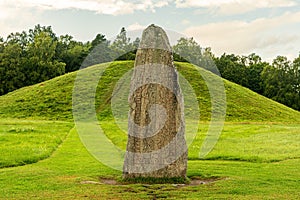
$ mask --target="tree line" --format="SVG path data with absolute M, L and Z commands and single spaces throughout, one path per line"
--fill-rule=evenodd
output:
M 75 40 L 71 35 L 65 35 L 57 36 L 53 31 L 51 26 L 45 26 L 37 25 L 32 29 L 18 33 L 11 33 L 5 40 L 0 36 L 0 96 L 19 88 L 48 80 L 66 73 L 78 70 L 81 66 L 85 67 L 99 63 L 115 60 L 123 60 L 134 59 L 135 55 L 134 49 L 137 49 L 139 42 L 138 38 L 131 42 L 127 35 L 124 27 L 113 42 L 108 41 L 103 34 L 99 34 L 91 41 L 85 43 Z
M 136 51 L 140 41 L 139 37 L 132 41 L 127 35 L 125 28 L 122 28 L 120 32 L 113 41 L 107 40 L 103 34 L 97 34 L 93 40 L 84 43 L 76 40 L 70 35 L 65 35 L 57 36 L 53 31 L 51 26 L 45 26 L 37 25 L 32 29 L 18 33 L 11 33 L 5 40 L 0 36 L 0 96 L 19 88 L 41 82 L 69 72 L 75 71 L 83 67 L 87 67 L 95 64 L 117 60 L 134 60 Z M 190 62 L 220 75 L 224 78 L 248 88 L 258 93 L 300 111 L 300 56 L 292 61 L 283 56 L 278 56 L 270 63 L 263 61 L 260 56 L 253 53 L 247 56 L 243 56 L 223 53 L 219 58 L 212 53 L 210 48 L 203 48 L 192 38 L 180 38 L 173 47 L 174 57 L 174 61 Z
M 232 54 L 230 55 L 223 54 L 220 58 L 215 58 L 215 62 L 221 74 L 224 78 L 248 88 L 256 92 L 276 101 L 286 105 L 292 108 L 300 111 L 300 75 L 299 77 L 300 69 L 300 55 L 292 61 L 288 61 L 287 57 L 282 56 L 278 56 L 270 63 L 262 61 L 260 57 L 255 54 L 251 54 L 248 56 L 237 56 Z
M 263 61 L 261 57 L 253 53 L 247 56 L 243 56 L 225 53 L 219 57 L 217 57 L 212 53 L 210 48 L 201 48 L 200 45 L 195 42 L 193 38 L 181 38 L 175 46 L 173 46 L 173 50 L 177 56 L 180 55 L 188 61 L 204 68 L 226 79 L 250 89 L 262 95 L 300 111 L 300 55 L 292 61 L 290 61 L 284 56 L 278 56 L 270 63 Z

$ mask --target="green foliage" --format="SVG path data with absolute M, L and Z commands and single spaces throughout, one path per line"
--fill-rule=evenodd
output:
M 19 88 L 23 86 L 23 82 L 25 81 L 26 77 L 23 68 L 23 60 L 22 55 L 23 53 L 22 48 L 19 43 L 13 44 L 8 43 L 5 47 L 1 53 L 0 51 L 0 95 L 4 94 Z
M 254 54 L 250 54 L 249 56 L 237 56 L 233 54 L 229 55 L 224 54 L 219 58 L 215 58 L 215 62 L 223 78 L 239 84 L 276 101 L 286 105 L 296 110 L 300 110 L 300 98 L 299 87 L 300 83 L 299 72 L 300 65 L 299 62 L 299 58 L 297 58 L 291 63 L 286 57 L 280 56 L 273 60 L 272 64 L 267 63 L 262 61 L 260 57 Z
M 47 26 L 36 25 L 34 29 L 30 29 L 28 32 L 12 33 L 8 36 L 6 41 L 0 38 L 0 94 L 2 95 L 22 87 L 38 83 L 66 73 L 71 72 L 97 64 L 109 62 L 113 60 L 134 60 L 136 51 L 139 44 L 139 37 L 131 42 L 124 27 L 112 44 L 101 34 L 97 34 L 95 38 L 90 42 L 83 43 L 75 40 L 69 35 L 56 36 L 51 27 Z
M 56 59 L 61 62 L 65 63 L 65 71 L 66 73 L 78 70 L 81 67 L 82 63 L 89 52 L 90 46 L 89 44 L 84 44 L 80 42 L 75 41 L 72 36 L 66 35 L 64 36 L 60 36 L 58 40 L 57 45 L 55 52 L 55 59 Z
M 132 50 L 132 48 L 130 44 L 130 38 L 127 37 L 127 33 L 124 27 L 123 27 L 120 32 L 117 36 L 113 43 L 112 42 L 111 48 L 114 52 L 115 55 L 114 56 L 115 58 L 121 56 L 119 55 L 123 55 L 128 52 Z
M 289 62 L 286 57 L 278 56 L 273 62 L 272 66 L 266 67 L 262 73 L 262 75 L 264 82 L 265 88 L 264 95 L 277 101 L 285 104 L 295 109 L 300 110 L 300 90 L 299 92 L 300 80 L 299 73 L 300 67 L 299 60 L 300 56 L 292 63 Z
M 204 48 L 204 49 L 192 38 L 183 38 L 183 37 L 178 40 L 177 44 L 173 46 L 174 58 L 175 61 L 186 62 L 188 62 L 208 70 L 216 74 L 218 74 L 218 72 L 214 62 L 214 56 L 211 51 L 211 48 Z
M 253 53 L 247 56 L 240 56 L 232 54 L 229 55 L 225 53 L 219 57 L 215 57 L 212 53 L 210 48 L 206 48 L 203 50 L 197 42 L 192 38 L 180 38 L 175 46 L 173 46 L 174 56 L 174 60 L 186 62 L 189 62 L 206 69 L 216 74 L 220 75 L 224 78 L 231 81 L 248 88 L 256 92 L 274 100 L 284 104 L 296 110 L 300 110 L 300 95 L 299 91 L 300 84 L 299 71 L 300 65 L 299 58 L 296 58 L 292 64 L 286 57 L 278 56 L 273 62 L 271 66 L 268 62 L 263 62 L 259 56 Z
M 49 34 L 44 32 L 40 32 L 39 34 L 35 36 L 34 41 L 28 47 L 27 53 L 28 57 L 23 63 L 24 67 L 24 71 L 26 78 L 25 85 L 30 85 L 48 80 L 57 76 L 64 74 L 65 70 L 65 64 L 52 59 L 54 58 L 57 42 L 53 40 Z
M 105 35 L 98 34 L 95 39 L 91 42 L 91 47 L 88 56 L 87 56 L 82 64 L 82 68 L 84 68 L 90 66 L 96 65 L 96 64 L 109 62 L 113 60 L 113 52 L 110 47 L 110 41 L 107 40 L 104 36 Z
M 0 95 L 5 94 L 18 88 L 44 81 L 63 74 L 65 73 L 65 64 L 56 60 L 55 57 L 57 42 L 56 38 L 50 27 L 42 27 L 38 25 L 34 29 L 30 29 L 28 33 L 24 32 L 20 33 L 11 34 L 7 37 L 7 41 L 2 44 L 3 49 L 0 53 L 0 76 L 1 74 L 0 83 L 1 81 L 0 90 Z
M 33 43 L 32 43 L 28 46 L 28 50 L 27 52 L 29 57 L 37 57 L 38 60 L 43 60 L 41 61 L 47 62 L 51 61 L 55 54 L 55 50 L 56 48 L 57 42 L 53 40 L 49 34 L 45 32 L 41 32 L 37 35 L 35 35 Z
M 263 79 L 261 76 L 262 70 L 270 65 L 265 62 L 263 62 L 259 56 L 255 54 L 251 54 L 248 56 L 237 56 L 233 54 L 229 55 L 224 54 L 219 58 L 215 58 L 215 63 L 219 70 L 222 77 L 226 79 L 248 88 L 260 94 L 263 94 L 264 87 L 263 83 Z
M 192 38 L 180 38 L 177 43 L 177 44 L 173 46 L 173 51 L 178 55 L 180 55 L 181 59 L 184 59 L 189 61 L 189 62 L 199 66 L 201 58 L 202 58 L 202 50 L 199 44 Z
M 94 40 L 92 40 L 91 44 L 93 49 L 94 48 L 99 45 L 102 44 L 102 43 L 107 41 L 105 37 L 105 35 L 99 34 L 97 34 Z
M 130 40 L 131 40 L 127 35 L 126 29 L 123 27 L 120 32 L 117 36 L 116 38 L 110 46 L 110 48 L 112 52 L 112 58 L 115 60 L 134 60 L 135 58 L 135 54 L 138 47 L 140 41 L 139 38 L 135 38 L 137 39 L 131 43 Z

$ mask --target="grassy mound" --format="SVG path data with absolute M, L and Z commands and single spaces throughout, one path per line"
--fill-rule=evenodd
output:
M 74 83 L 76 76 L 76 71 L 42 83 L 20 89 L 0 97 L 0 118 L 24 118 L 54 120 L 72 120 L 72 95 Z M 224 80 L 225 90 L 226 88 L 227 103 L 226 122 L 243 122 L 247 121 L 264 122 L 300 122 L 300 113 L 283 105 L 266 98 L 234 83 Z M 112 93 L 117 82 L 121 77 L 133 67 L 133 61 L 122 61 L 111 63 L 103 74 L 99 82 L 96 97 L 96 107 L 99 115 L 102 119 L 111 118 L 111 111 L 110 104 Z M 208 90 L 204 80 L 192 64 L 185 63 L 175 63 L 179 72 L 192 86 L 197 96 L 199 103 L 202 121 L 210 121 L 211 104 Z M 88 68 L 83 71 L 93 77 L 100 76 L 97 72 L 107 65 L 103 64 Z M 216 78 L 216 76 L 200 68 L 202 75 L 209 76 Z M 81 86 L 84 88 L 84 84 Z

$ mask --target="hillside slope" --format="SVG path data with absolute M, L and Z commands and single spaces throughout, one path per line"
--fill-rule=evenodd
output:
M 72 121 L 72 93 L 77 71 L 50 80 L 42 83 L 20 89 L 0 97 L 0 118 L 25 118 L 55 120 L 63 120 Z M 283 105 L 266 98 L 238 85 L 228 81 L 224 80 L 224 84 L 226 89 L 227 103 L 226 121 L 230 122 L 247 121 L 252 121 L 261 122 L 265 121 L 272 122 L 300 122 L 300 113 Z M 117 82 L 123 74 L 132 69 L 134 63 L 131 61 L 118 61 L 110 64 L 102 76 L 99 82 L 96 96 L 97 100 L 95 105 L 101 118 L 106 118 L 111 116 L 111 112 L 110 103 L 112 92 Z M 187 79 L 194 89 L 199 101 L 201 116 L 201 120 L 206 121 L 210 120 L 210 114 L 211 106 L 209 93 L 206 85 L 203 79 L 192 64 L 184 63 L 175 63 L 179 73 Z M 102 64 L 87 68 L 82 72 L 90 74 L 90 76 L 99 76 L 96 71 L 106 66 Z M 200 69 L 202 73 L 211 76 L 216 76 L 207 71 Z

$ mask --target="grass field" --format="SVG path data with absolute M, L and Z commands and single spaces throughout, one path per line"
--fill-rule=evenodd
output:
M 300 199 L 300 113 L 268 99 L 230 82 L 225 81 L 227 100 L 226 121 L 221 136 L 213 150 L 203 159 L 199 159 L 199 152 L 209 126 L 210 110 L 209 94 L 204 81 L 191 65 L 184 63 L 176 63 L 178 71 L 191 83 L 200 102 L 201 122 L 196 137 L 189 147 L 188 175 L 189 179 L 199 178 L 207 184 L 183 186 L 174 184 L 126 184 L 116 183 L 112 180 L 121 180 L 122 172 L 110 168 L 102 164 L 91 155 L 82 144 L 72 121 L 72 90 L 76 73 L 72 73 L 32 86 L 21 89 L 0 97 L 0 199 Z M 122 75 L 132 69 L 133 62 L 114 62 L 108 67 L 99 82 L 96 95 L 96 106 L 101 125 L 106 135 L 112 143 L 124 150 L 126 145 L 126 133 L 119 128 L 112 119 L 112 111 L 110 106 L 111 94 L 117 82 Z M 89 73 L 91 78 L 98 75 L 102 66 L 87 68 L 85 73 Z M 195 122 L 189 120 L 187 124 Z M 203 70 L 202 74 L 209 73 Z
M 237 122 L 233 123 L 231 122 L 225 124 L 222 134 L 213 150 L 205 159 L 214 160 L 231 160 L 257 162 L 269 162 L 282 161 L 288 159 L 300 158 L 300 136 L 299 132 L 300 128 L 300 124 L 266 123 L 241 123 Z M 127 136 L 113 121 L 102 121 L 101 123 L 106 135 L 115 145 L 124 150 L 126 149 Z M 189 148 L 189 154 L 188 158 L 191 160 L 195 160 L 199 159 L 199 155 L 200 149 L 207 133 L 208 123 L 201 123 L 197 134 Z
M 220 180 L 212 183 L 193 186 L 181 187 L 170 184 L 158 184 L 150 185 L 144 184 L 112 185 L 101 183 L 100 178 L 119 179 L 122 173 L 104 166 L 93 158 L 86 150 L 81 143 L 74 128 L 70 133 L 62 146 L 49 158 L 34 164 L 11 168 L 5 168 L 0 170 L 0 198 L 3 199 L 151 199 L 155 198 L 182 199 L 298 199 L 300 194 L 300 186 L 299 182 L 300 172 L 299 167 L 300 159 L 291 159 L 279 162 L 268 163 L 258 162 L 225 161 L 219 160 L 190 160 L 188 163 L 188 176 L 208 178 L 213 177 L 219 177 Z M 96 182 L 100 184 L 87 184 Z
M 34 163 L 42 159 L 49 157 L 53 152 L 63 141 L 66 137 L 72 126 L 72 123 L 65 122 L 47 121 L 35 121 L 11 119 L 2 119 L 0 122 L 0 140 L 1 144 L 0 149 L 0 168 L 9 167 Z

